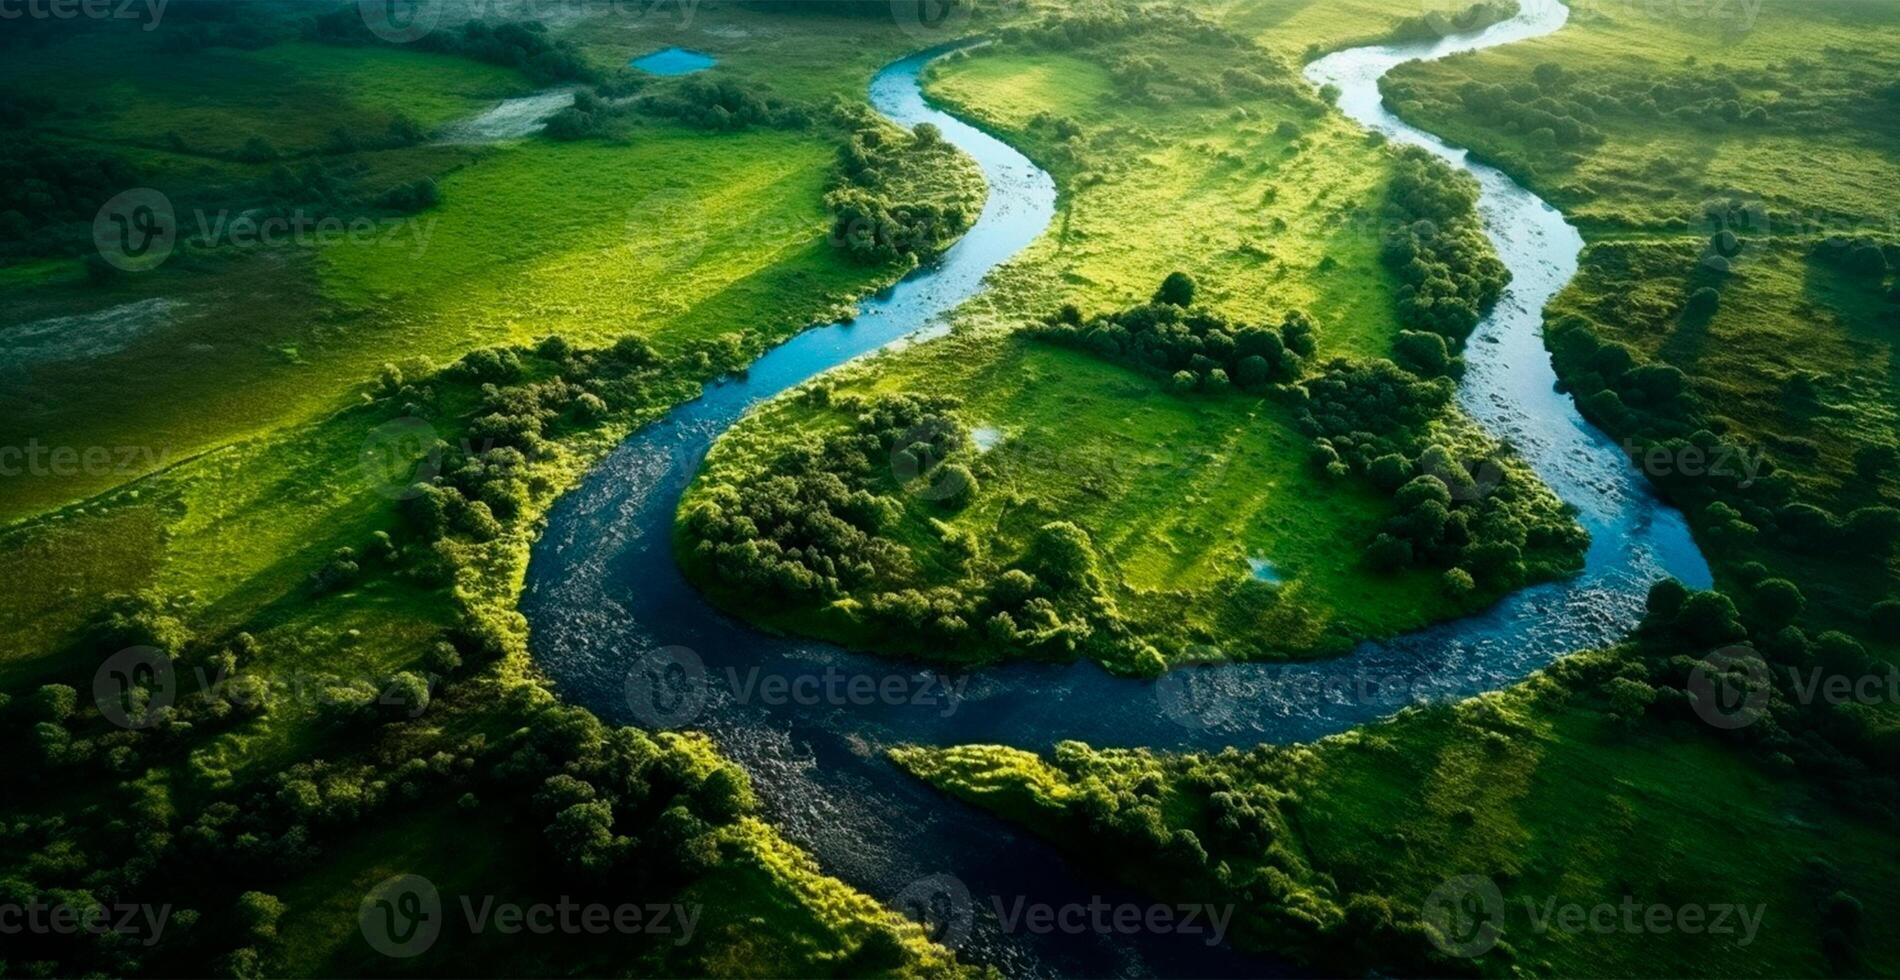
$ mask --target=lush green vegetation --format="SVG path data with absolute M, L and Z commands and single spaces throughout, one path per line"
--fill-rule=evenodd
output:
M 997 46 L 950 59 L 934 74 L 933 92 L 1019 141 L 1057 174 L 1064 197 L 1059 229 L 997 275 L 992 300 L 961 315 L 964 332 L 841 374 L 771 407 L 725 436 L 681 511 L 681 556 L 702 587 L 767 624 L 886 651 L 966 660 L 1090 656 L 1117 670 L 1151 673 L 1190 660 L 1318 654 L 1481 606 L 1522 583 L 1572 571 L 1582 546 L 1574 524 L 1529 472 L 1449 407 L 1463 340 L 1505 280 L 1474 220 L 1475 189 L 1417 151 L 1395 152 L 1352 136 L 1281 63 L 1192 10 L 1084 6 L 1011 27 Z M 1271 219 L 1232 245 L 1231 199 L 1258 200 Z M 1044 568 L 1055 545 L 1075 554 L 1073 571 Z M 1155 291 L 1154 265 L 1192 262 Z M 1174 215 L 1165 228 L 1134 217 L 1139 212 Z M 1262 298 L 1312 301 L 1311 307 L 1265 305 Z M 1280 208 L 1296 186 L 1304 213 Z M 1139 304 L 1086 315 L 1123 299 Z
M 739 64 L 730 78 L 630 81 L 621 72 L 631 42 L 606 17 L 582 20 L 569 32 L 601 81 L 578 98 L 608 110 L 575 139 L 514 141 L 500 146 L 438 145 L 427 134 L 533 87 L 527 76 L 476 59 L 396 45 L 305 43 L 298 23 L 269 21 L 266 46 L 165 52 L 169 32 L 105 27 L 61 33 L 7 63 L 21 93 L 61 90 L 100 107 L 79 133 L 69 115 L 23 94 L 24 130 L 5 141 L 42 173 L 62 177 L 47 224 L 35 216 L 13 255 L 22 263 L 91 249 L 91 220 L 108 193 L 142 185 L 164 192 L 178 216 L 181 244 L 158 270 L 91 280 L 74 272 L 10 280 L 0 298 L 10 320 L 36 325 L 31 342 L 5 340 L 9 358 L 30 368 L 0 394 L 0 446 L 136 447 L 136 465 L 68 469 L 0 482 L 0 519 L 15 519 L 63 505 L 217 446 L 308 421 L 349 404 L 382 363 L 423 356 L 441 364 L 483 344 L 531 342 L 545 331 L 606 345 L 637 324 L 667 353 L 703 339 L 762 330 L 770 340 L 843 313 L 867 287 L 890 279 L 909 261 L 867 262 L 828 240 L 826 195 L 847 181 L 837 164 L 842 148 L 876 138 L 863 115 L 829 109 L 835 97 L 861 104 L 869 70 L 905 50 L 891 25 L 862 24 L 825 36 L 794 56 L 780 27 L 803 19 L 754 17 L 757 37 L 694 42 Z M 932 173 L 891 171 L 876 203 L 905 210 L 906 228 L 927 252 L 974 210 L 973 168 L 924 154 Z M 709 131 L 641 106 L 699 83 L 769 93 L 768 84 L 795 91 L 806 126 Z M 305 235 L 267 245 L 232 221 L 256 207 L 306 225 Z M 233 147 L 192 144 L 222 133 L 252 133 L 274 148 L 263 162 L 241 162 Z M 93 67 L 101 57 L 150 79 L 127 95 Z M 316 233 L 310 225 L 328 218 L 371 222 L 365 234 Z M 174 118 L 191 138 L 178 148 L 156 127 Z M 926 236 L 908 207 L 940 208 Z M 117 329 L 87 331 L 70 317 L 108 318 Z M 421 182 L 433 186 L 433 204 L 412 196 Z
M 1188 756 L 1061 745 L 1049 756 L 996 747 L 897 750 L 898 763 L 949 792 L 1022 821 L 1079 855 L 1118 855 L 1102 871 L 1182 900 L 1237 902 L 1242 940 L 1295 953 L 1329 970 L 1481 975 L 1876 975 L 1896 969 L 1872 925 L 1896 903 L 1888 828 L 1895 808 L 1891 698 L 1818 694 L 1820 682 L 1887 684 L 1896 650 L 1892 418 L 1893 242 L 1884 173 L 1895 165 L 1889 78 L 1900 9 L 1891 4 L 1767 2 L 1758 11 L 1580 4 L 1567 28 L 1545 39 L 1400 69 L 1386 82 L 1388 100 L 1413 121 L 1496 161 L 1577 220 L 1589 242 L 1580 276 L 1547 312 L 1547 338 L 1561 378 L 1588 418 L 1628 444 L 1634 462 L 1689 516 L 1723 591 L 1694 594 L 1669 581 L 1652 591 L 1647 619 L 1627 645 L 1571 656 L 1514 688 L 1456 705 L 1410 710 L 1389 721 L 1305 746 Z M 1552 907 L 1756 907 L 1760 931 L 1562 927 Z M 1497 888 L 1496 944 L 1437 932 L 1446 901 L 1472 901 L 1467 875 Z M 1243 17 L 1268 22 L 1269 4 Z
M 1561 377 L 1588 418 L 1628 444 L 1634 461 L 1690 518 L 1724 585 L 1740 597 L 1767 573 L 1797 582 L 1808 604 L 1808 632 L 1842 629 L 1890 651 L 1892 638 L 1874 624 L 1869 611 L 1899 593 L 1900 500 L 1888 479 L 1900 393 L 1887 370 L 1898 308 L 1890 269 L 1900 250 L 1891 227 L 1892 200 L 1874 191 L 1895 164 L 1893 115 L 1877 108 L 1892 97 L 1893 39 L 1900 36 L 1900 11 L 1889 4 L 1768 2 L 1753 16 L 1674 16 L 1634 11 L 1585 15 L 1551 38 L 1439 63 L 1408 66 L 1388 81 L 1388 97 L 1422 122 L 1476 148 L 1578 217 L 1589 243 L 1581 275 L 1550 309 L 1547 339 Z
M 1457 3 L 1434 3 L 1426 5 L 1394 5 L 1378 0 L 1336 0 L 1322 5 L 1301 0 L 1248 0 L 1215 6 L 1216 14 L 1226 26 L 1270 51 L 1290 60 L 1308 61 L 1324 53 L 1365 44 L 1427 39 L 1458 31 L 1477 29 L 1510 16 L 1516 9 L 1516 3 L 1479 0 L 1461 8 Z
M 1172 900 L 1235 905 L 1238 942 L 1290 953 L 1329 972 L 1395 971 L 1414 975 L 1877 975 L 1895 968 L 1875 925 L 1899 903 L 1888 841 L 1889 802 L 1855 807 L 1792 771 L 1829 771 L 1830 761 L 1811 755 L 1765 763 L 1773 749 L 1741 746 L 1755 737 L 1808 743 L 1815 732 L 1796 728 L 1718 741 L 1682 690 L 1688 662 L 1671 631 L 1659 629 L 1639 646 L 1573 656 L 1512 689 L 1456 705 L 1407 710 L 1395 719 L 1303 746 L 1180 756 L 1064 743 L 1047 756 L 1001 747 L 896 750 L 897 763 L 955 795 L 1022 822 L 1100 870 Z M 1481 875 L 1497 888 L 1496 943 L 1474 943 L 1431 919 L 1461 878 Z M 1624 904 L 1653 907 L 1704 909 L 1707 931 L 1624 926 Z M 1561 926 L 1553 907 L 1616 908 L 1610 928 Z M 1862 772 L 1841 787 L 1851 794 L 1892 783 Z M 1711 927 L 1723 905 L 1743 905 L 1720 933 Z M 1768 713 L 1800 725 L 1777 703 Z
M 164 937 L 9 935 L 0 974 L 939 975 L 968 972 L 920 928 L 832 878 L 763 819 L 746 776 L 703 736 L 616 729 L 555 699 L 533 669 L 515 600 L 548 507 L 617 441 L 802 327 L 832 318 L 954 239 L 981 205 L 976 173 L 932 131 L 887 127 L 861 104 L 873 69 L 938 37 L 898 29 L 889 4 L 786 1 L 446 25 L 412 45 L 384 44 L 350 5 L 174 4 L 165 26 L 14 20 L 0 36 L 0 447 L 72 451 L 36 472 L 0 476 L 0 731 L 16 749 L 0 762 L 0 905 L 167 905 Z M 1629 643 L 1568 658 L 1508 691 L 1402 716 L 1315 744 L 1204 755 L 972 746 L 898 749 L 899 765 L 1159 897 L 1238 906 L 1237 937 L 1338 973 L 1866 975 L 1900 971 L 1879 927 L 1900 909 L 1892 849 L 1896 707 L 1879 699 L 1815 697 L 1813 678 L 1888 679 L 1900 630 L 1893 341 L 1900 248 L 1891 223 L 1900 7 L 1861 0 L 1767 0 L 1766 5 L 1594 5 L 1553 38 L 1404 69 L 1387 84 L 1398 111 L 1501 164 L 1578 220 L 1590 242 L 1581 276 L 1551 307 L 1547 337 L 1564 384 L 1691 518 L 1722 592 L 1659 586 Z M 681 558 L 712 595 L 768 625 L 909 656 L 1093 658 L 1128 673 L 1217 658 L 1319 655 L 1477 609 L 1521 584 L 1568 573 L 1582 543 L 1561 504 L 1452 406 L 1466 335 L 1505 283 L 1476 226 L 1469 183 L 1357 132 L 1296 76 L 1300 59 L 1353 42 L 1425 38 L 1507 17 L 1509 6 L 1241 0 L 1224 4 L 1036 3 L 968 23 L 997 41 L 932 68 L 931 96 L 1023 148 L 1059 180 L 1059 223 L 956 316 L 951 335 L 854 366 L 768 405 L 720 442 L 681 513 Z M 365 946 L 357 916 L 370 889 L 403 872 L 431 878 L 446 902 L 649 901 L 703 910 L 689 936 L 448 935 L 423 957 L 395 961 Z M 156 271 L 124 273 L 92 256 L 100 203 L 133 186 L 162 191 L 179 217 L 180 246 Z M 1550 929 L 1546 904 L 1623 902 L 1763 907 L 1746 936 Z M 1451 956 L 1430 914 L 1445 882 L 1483 876 L 1505 899 L 1499 944 Z M 497 103 L 559 82 L 575 92 L 544 133 L 490 143 L 441 138 Z M 718 68 L 676 80 L 632 73 L 628 59 L 672 43 L 714 54 Z M 1710 726 L 1712 675 L 1748 692 L 1749 725 Z M 246 214 L 305 237 L 267 248 L 234 220 Z M 99 669 L 126 648 L 145 648 L 145 671 Z M 318 237 L 328 221 L 372 234 Z
M 867 69 L 913 44 L 887 23 L 825 35 L 852 58 L 803 57 L 778 72 L 813 108 L 803 126 L 707 131 L 624 102 L 626 39 L 606 42 L 582 24 L 555 41 L 535 26 L 452 33 L 444 43 L 397 47 L 309 28 L 300 8 L 225 5 L 232 19 L 184 23 L 190 45 L 105 24 L 54 33 L 6 59 L 25 92 L 105 84 L 98 60 L 122 58 L 150 69 L 136 111 L 71 113 L 23 98 L 8 144 L 54 189 L 8 225 L 7 320 L 64 328 L 15 336 L 88 342 L 127 308 L 171 310 L 121 347 L 10 351 L 6 445 L 149 447 L 82 472 L 8 475 L 0 513 L 19 518 L 0 538 L 18 585 L 0 605 L 0 724 L 20 750 L 3 764 L 12 792 L 0 815 L 0 878 L 7 902 L 170 905 L 170 929 L 152 946 L 115 936 L 10 936 L 3 969 L 33 974 L 644 973 L 654 975 L 874 975 L 962 971 L 914 925 L 832 879 L 758 817 L 745 775 L 701 738 L 616 730 L 554 701 L 530 665 L 515 600 L 532 539 L 550 502 L 621 437 L 775 342 L 889 281 L 956 232 L 981 200 L 974 166 L 936 141 L 896 160 L 911 137 L 829 104 L 831 94 L 861 100 Z M 454 918 L 460 895 L 508 902 L 623 901 L 627 893 L 705 911 L 691 936 L 535 939 L 447 934 L 425 957 L 392 961 L 364 946 L 357 910 L 371 886 L 399 872 L 431 877 Z M 191 235 L 197 208 L 416 221 L 426 252 L 346 239 L 260 250 L 223 235 L 187 243 L 157 272 L 89 275 L 78 260 L 100 198 L 123 180 L 164 190 Z M 499 146 L 435 145 L 430 134 L 551 77 L 599 79 L 576 104 L 615 107 L 610 124 L 566 140 L 532 138 Z M 937 208 L 938 223 L 896 257 L 854 255 L 830 238 L 829 191 L 864 185 L 902 214 L 918 203 Z M 190 104 L 221 113 L 188 133 L 269 133 L 271 154 L 152 138 L 139 128 L 189 116 Z M 126 672 L 127 703 L 92 703 L 102 659 L 131 644 L 153 649 L 149 672 Z M 482 39 L 526 39 L 560 63 L 537 67 Z M 735 12 L 731 30 L 779 34 L 794 20 Z M 731 39 L 720 55 L 744 60 L 745 42 Z

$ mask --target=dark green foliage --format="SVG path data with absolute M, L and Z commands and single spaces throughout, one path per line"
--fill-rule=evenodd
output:
M 1440 334 L 1417 331 L 1402 331 L 1394 346 L 1393 359 L 1401 366 L 1423 377 L 1461 376 L 1464 368 L 1463 359 L 1453 355 L 1444 337 Z
M 37 254 L 90 241 L 91 224 L 100 207 L 114 195 L 143 183 L 136 169 L 120 157 L 94 150 L 50 145 L 10 128 L 0 139 L 0 250 L 0 254 Z
M 779 98 L 768 92 L 748 88 L 732 80 L 691 77 L 678 82 L 666 90 L 641 97 L 638 104 L 643 111 L 704 129 L 719 131 L 739 131 L 753 126 L 799 128 L 809 124 L 812 116 L 806 108 Z
M 878 263 L 915 260 L 937 252 L 963 233 L 974 219 L 961 202 L 942 203 L 917 197 L 940 189 L 918 186 L 914 174 L 936 175 L 953 171 L 959 164 L 957 150 L 943 139 L 934 125 L 923 124 L 908 136 L 887 126 L 861 107 L 839 106 L 832 115 L 851 132 L 840 152 L 840 176 L 825 199 L 832 216 L 831 243 L 861 262 Z
M 1812 254 L 1815 260 L 1832 267 L 1846 274 L 1878 285 L 1887 277 L 1890 265 L 1889 250 L 1873 239 L 1833 236 L 1825 238 L 1815 246 Z
M 591 81 L 595 74 L 572 43 L 551 38 L 546 24 L 536 21 L 490 23 L 482 20 L 468 20 L 458 29 L 436 29 L 409 43 L 422 50 L 457 56 L 518 69 L 536 85 Z M 353 4 L 312 17 L 303 29 L 306 39 L 326 43 L 349 44 L 385 43 L 370 32 L 362 15 Z
M 1452 169 L 1422 148 L 1408 147 L 1399 151 L 1388 200 L 1388 213 L 1398 225 L 1386 238 L 1383 260 L 1402 280 L 1399 296 L 1401 320 L 1410 328 L 1434 333 L 1460 345 L 1509 284 L 1509 274 L 1484 237 L 1475 212 L 1478 189 L 1473 178 Z
M 1690 321 L 1705 322 L 1712 318 L 1719 308 L 1720 294 L 1711 287 L 1701 287 L 1691 294 L 1684 309 L 1684 317 Z
M 993 659 L 1010 654 L 1063 659 L 1075 657 L 1089 644 L 1097 657 L 1129 664 L 1135 653 L 1104 590 L 1093 545 L 1085 531 L 1065 521 L 1041 526 L 1018 555 L 992 554 L 955 586 L 912 588 L 918 565 L 910 547 L 897 539 L 905 511 L 914 507 L 938 511 L 963 507 L 980 493 L 977 460 L 950 401 L 889 394 L 874 401 L 832 405 L 857 414 L 850 430 L 792 445 L 743 482 L 714 482 L 688 499 L 680 523 L 693 557 L 714 584 L 751 596 L 771 595 L 795 610 L 824 610 L 828 626 L 877 635 L 879 648 L 928 651 L 933 657 Z M 952 551 L 956 561 L 971 562 L 974 548 Z M 939 533 L 949 535 L 945 525 L 932 521 Z
M 1293 381 L 1303 372 L 1304 358 L 1315 349 L 1311 322 L 1299 311 L 1288 312 L 1279 328 L 1233 321 L 1212 310 L 1188 307 L 1195 291 L 1192 279 L 1176 272 L 1159 289 L 1156 302 L 1085 320 L 1075 311 L 1065 311 L 1029 328 L 1030 335 L 1045 341 L 1081 349 L 1171 380 L 1171 387 L 1184 391 L 1206 386 L 1214 371 L 1249 391 L 1262 391 L 1272 384 Z
M 1878 634 L 1891 638 L 1900 636 L 1900 598 L 1889 598 L 1876 603 L 1869 611 L 1869 622 Z
M 1196 284 L 1192 277 L 1182 272 L 1176 271 L 1166 276 L 1154 297 L 1154 302 L 1171 305 L 1185 309 L 1193 305 L 1196 292 Z
M 8 937 L 7 956 L 26 957 L 47 975 L 187 974 L 263 970 L 290 915 L 314 910 L 277 899 L 351 845 L 392 825 L 447 808 L 469 821 L 523 826 L 543 843 L 527 863 L 547 870 L 510 880 L 523 896 L 595 895 L 608 881 L 664 900 L 726 860 L 714 837 L 736 833 L 755 808 L 746 777 L 699 739 L 608 728 L 582 709 L 564 707 L 530 683 L 500 678 L 489 669 L 500 657 L 523 657 L 519 625 L 475 590 L 444 592 L 461 621 L 408 665 L 375 676 L 328 674 L 316 650 L 265 651 L 248 631 L 202 635 L 191 629 L 203 613 L 188 600 L 141 594 L 109 599 L 83 635 L 85 684 L 99 659 L 131 645 L 157 647 L 178 679 L 174 703 L 135 730 L 108 723 L 74 684 L 47 684 L 0 713 L 0 734 L 24 748 L 0 767 L 23 801 L 54 780 L 86 784 L 101 803 L 46 819 L 15 808 L 0 841 L 13 861 L 0 890 L 31 896 L 90 893 L 172 905 L 171 927 L 158 943 L 62 943 L 58 937 Z M 320 590 L 335 589 L 388 571 L 423 582 L 429 564 L 464 583 L 483 573 L 484 539 L 521 533 L 529 497 L 543 506 L 555 489 L 527 467 L 529 451 L 467 437 L 481 425 L 514 439 L 582 424 L 566 408 L 589 394 L 611 415 L 646 402 L 645 388 L 663 368 L 643 342 L 632 339 L 609 350 L 579 350 L 564 342 L 478 351 L 451 368 L 415 378 L 387 369 L 370 404 L 345 414 L 372 429 L 408 404 L 458 447 L 441 447 L 441 475 L 418 485 L 403 506 L 411 520 L 334 554 L 311 574 Z M 213 740 L 227 733 L 242 738 L 284 708 L 286 692 L 308 697 L 315 722 L 277 730 L 315 739 L 309 752 L 246 770 L 227 771 Z M 158 678 L 132 677 L 126 715 L 140 718 Z M 290 687 L 275 670 L 285 663 L 307 675 Z M 45 862 L 18 859 L 36 850 L 59 858 Z M 202 916 L 217 928 L 189 929 Z
M 440 189 L 433 178 L 424 177 L 408 184 L 400 185 L 384 193 L 378 200 L 378 204 L 386 209 L 403 213 L 412 213 L 426 210 L 440 202 Z
M 901 500 L 880 491 L 900 480 L 932 485 L 959 476 L 944 466 L 944 460 L 963 446 L 968 434 L 950 414 L 947 402 L 895 396 L 878 401 L 859 416 L 851 438 L 797 446 L 773 462 L 771 477 L 742 485 L 712 487 L 685 515 L 685 525 L 696 538 L 696 552 L 726 583 L 767 592 L 795 601 L 827 600 L 866 585 L 893 584 L 910 561 L 907 550 L 878 535 L 901 512 Z M 974 478 L 964 487 L 950 486 L 950 497 L 974 493 Z
M 1430 441 L 1426 427 L 1450 405 L 1451 389 L 1448 379 L 1424 380 L 1386 360 L 1357 365 L 1341 360 L 1301 385 L 1306 397 L 1299 414 L 1303 430 L 1315 439 L 1314 463 L 1340 475 L 1361 473 L 1380 489 L 1393 493 L 1397 513 L 1366 547 L 1367 565 L 1380 571 L 1397 571 L 1417 564 L 1465 571 L 1473 580 L 1492 588 L 1516 586 L 1530 574 L 1559 575 L 1573 568 L 1584 543 L 1583 533 L 1566 513 L 1536 506 L 1519 473 L 1492 456 L 1465 459 L 1456 448 Z M 1544 558 L 1528 559 L 1532 552 L 1543 552 Z
M 1762 625 L 1772 629 L 1792 623 L 1805 606 L 1806 600 L 1797 586 L 1786 579 L 1768 578 L 1755 583 L 1750 590 L 1752 604 L 1755 615 Z
M 1434 10 L 1404 18 L 1394 27 L 1389 36 L 1392 42 L 1434 41 L 1455 34 L 1473 31 L 1508 18 L 1516 12 L 1517 6 L 1508 0 L 1480 0 L 1461 10 Z

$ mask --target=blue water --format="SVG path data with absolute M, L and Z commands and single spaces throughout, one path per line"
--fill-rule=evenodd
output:
M 663 647 L 674 664 L 708 677 L 681 724 L 710 732 L 752 775 L 771 819 L 837 876 L 889 902 L 911 893 L 929 876 L 952 875 L 976 896 L 974 922 L 959 950 L 1008 974 L 1223 976 L 1282 971 L 1280 965 L 1203 946 L 1195 936 L 1031 934 L 1001 931 L 982 895 L 1060 904 L 1121 893 L 1075 874 L 1050 848 L 899 773 L 881 755 L 890 745 L 992 742 L 1042 749 L 1070 737 L 1101 745 L 1203 748 L 1309 740 L 1373 720 L 1414 702 L 1466 696 L 1510 684 L 1565 652 L 1613 641 L 1634 624 L 1649 582 L 1665 573 L 1702 586 L 1711 578 L 1679 515 L 1656 500 L 1615 446 L 1584 423 L 1555 383 L 1539 334 L 1543 304 L 1575 273 L 1582 240 L 1556 211 L 1496 171 L 1387 114 L 1380 105 L 1376 80 L 1394 65 L 1546 34 L 1563 25 L 1568 11 L 1556 0 L 1524 0 L 1519 16 L 1484 31 L 1428 44 L 1360 48 L 1309 65 L 1310 80 L 1339 85 L 1343 112 L 1392 138 L 1423 145 L 1473 174 L 1483 187 L 1480 213 L 1515 281 L 1470 345 L 1463 408 L 1494 434 L 1510 440 L 1594 536 L 1583 573 L 1572 580 L 1525 589 L 1480 615 L 1356 649 L 1331 661 L 1295 664 L 1222 664 L 1174 671 L 1158 682 L 1112 677 L 1092 664 L 1007 664 L 949 678 L 953 698 L 921 668 L 797 638 L 769 636 L 714 611 L 685 583 L 671 556 L 671 526 L 680 496 L 715 438 L 758 402 L 864 353 L 942 332 L 941 316 L 980 290 L 985 275 L 1038 237 L 1054 217 L 1056 193 L 1050 178 L 1012 148 L 926 105 L 917 76 L 934 52 L 906 58 L 880 72 L 870 88 L 873 105 L 901 125 L 932 121 L 980 164 L 991 188 L 987 206 L 971 231 L 939 260 L 867 303 L 854 322 L 815 328 L 761 357 L 743 379 L 721 382 L 622 444 L 555 508 L 534 551 L 523 601 L 536 658 L 564 695 L 615 722 L 652 723 L 651 704 L 629 695 L 630 683 Z M 762 698 L 748 678 L 818 679 L 834 676 L 869 678 L 920 695 L 878 703 Z
M 632 60 L 631 66 L 654 75 L 671 76 L 691 74 L 708 69 L 717 64 L 717 59 L 705 53 L 677 47 L 669 47 Z
M 1283 574 L 1271 560 L 1263 557 L 1248 557 L 1247 562 L 1250 577 L 1259 581 L 1278 584 L 1285 581 Z

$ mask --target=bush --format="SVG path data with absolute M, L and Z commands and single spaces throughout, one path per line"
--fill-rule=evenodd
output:
M 1176 307 L 1185 308 L 1192 306 L 1197 290 L 1195 281 L 1185 273 L 1177 271 L 1166 276 L 1154 297 L 1155 302 L 1168 304 Z
M 1714 288 L 1704 286 L 1692 292 L 1684 311 L 1685 318 L 1695 321 L 1705 321 L 1713 317 L 1720 305 L 1720 296 Z
M 1029 328 L 1030 337 L 1088 351 L 1106 359 L 1130 365 L 1169 380 L 1170 386 L 1183 393 L 1203 386 L 1204 379 L 1212 381 L 1211 388 L 1222 387 L 1214 372 L 1252 392 L 1297 378 L 1305 366 L 1302 351 L 1310 353 L 1315 345 L 1311 322 L 1298 310 L 1287 313 L 1278 327 L 1232 321 L 1213 311 L 1174 302 L 1191 298 L 1196 290 L 1191 279 L 1177 272 L 1157 290 L 1157 301 L 1082 321 L 1078 311 L 1062 311 Z

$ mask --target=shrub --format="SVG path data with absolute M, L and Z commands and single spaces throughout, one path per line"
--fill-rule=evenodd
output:
M 1154 297 L 1156 302 L 1169 304 L 1176 307 L 1185 308 L 1192 306 L 1196 294 L 1197 286 L 1194 280 L 1185 273 L 1177 271 L 1166 276 Z

